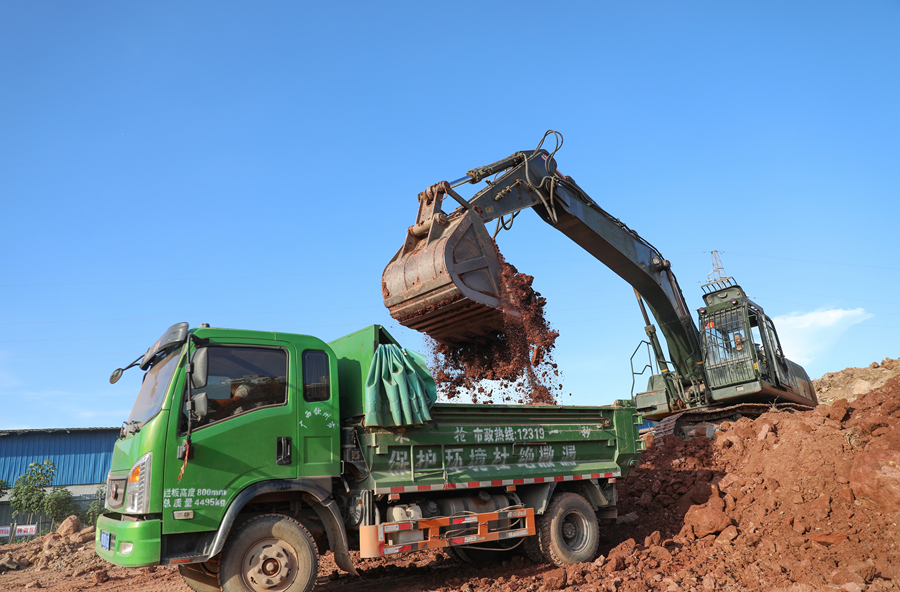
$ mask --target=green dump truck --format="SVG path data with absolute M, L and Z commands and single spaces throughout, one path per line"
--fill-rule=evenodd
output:
M 95 549 L 100 556 L 119 566 L 178 565 L 185 582 L 195 591 L 308 591 L 315 583 L 319 554 L 331 549 L 338 567 L 355 575 L 351 549 L 366 558 L 449 546 L 463 561 L 480 562 L 523 549 L 532 559 L 564 565 L 592 559 L 597 549 L 600 519 L 616 518 L 616 478 L 626 476 L 644 446 L 636 434 L 640 421 L 631 399 L 600 407 L 436 404 L 434 381 L 419 355 L 402 348 L 382 326 L 372 326 L 330 343 L 305 335 L 188 326 L 179 322 L 130 365 L 145 371 L 142 387 L 116 446 L 107 483 L 106 514 L 98 519 Z M 124 371 L 117 368 L 110 380 L 115 383 Z

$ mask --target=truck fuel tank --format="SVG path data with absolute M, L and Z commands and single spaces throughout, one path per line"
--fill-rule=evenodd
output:
M 505 495 L 490 495 L 485 491 L 481 491 L 479 496 L 460 497 L 435 500 L 442 516 L 453 516 L 462 513 L 480 513 L 493 512 L 501 510 L 515 504 L 508 499 Z

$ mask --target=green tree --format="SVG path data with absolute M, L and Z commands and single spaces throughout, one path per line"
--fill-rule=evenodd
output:
M 8 483 L 4 480 L 0 479 L 0 498 L 2 498 L 6 493 L 8 489 Z
M 16 510 L 16 514 L 28 515 L 28 524 L 32 521 L 35 514 L 40 514 L 44 507 L 44 500 L 46 496 L 45 488 L 50 486 L 56 474 L 56 465 L 47 458 L 43 463 L 31 462 L 24 475 L 20 475 L 16 480 L 12 488 L 10 496 L 10 506 Z
M 79 508 L 74 504 L 72 494 L 67 488 L 60 486 L 55 486 L 52 491 L 45 496 L 43 503 L 43 509 L 47 516 L 51 518 L 51 531 L 55 530 L 56 526 L 72 514 L 79 515 Z
M 96 499 L 92 500 L 86 511 L 87 524 L 95 525 L 99 516 L 105 514 L 107 511 L 105 507 L 106 491 L 106 484 L 99 486 L 96 491 Z

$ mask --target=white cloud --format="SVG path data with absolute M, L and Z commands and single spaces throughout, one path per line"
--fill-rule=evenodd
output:
M 854 309 L 823 309 L 806 313 L 793 313 L 773 318 L 785 355 L 790 359 L 802 365 L 809 364 L 818 355 L 825 352 L 838 343 L 842 334 L 852 326 L 870 318 L 874 315 L 861 308 Z

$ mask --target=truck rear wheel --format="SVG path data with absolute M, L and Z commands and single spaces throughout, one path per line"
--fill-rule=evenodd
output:
M 589 502 L 583 496 L 565 491 L 554 496 L 544 514 L 538 517 L 536 527 L 537 531 L 537 542 L 544 559 L 560 567 L 594 560 L 599 542 L 599 528 L 595 512 Z
M 178 566 L 181 577 L 187 586 L 196 592 L 221 592 L 217 575 L 204 568 L 202 564 L 187 564 Z
M 219 573 L 219 582 L 224 592 L 307 592 L 314 587 L 318 567 L 318 556 L 315 544 L 309 532 L 301 523 L 287 516 L 276 514 L 265 514 L 247 521 L 233 533 L 224 550 Z

